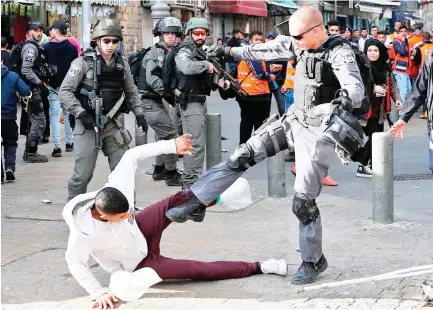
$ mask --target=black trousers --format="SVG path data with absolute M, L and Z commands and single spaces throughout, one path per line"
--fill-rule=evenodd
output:
M 270 115 L 271 107 L 271 95 L 267 96 L 260 96 L 262 100 L 258 100 L 258 98 L 254 98 L 254 100 L 248 97 L 240 99 L 238 102 L 240 107 L 241 112 L 240 133 L 240 140 L 239 144 L 245 143 L 251 136 L 253 131 L 259 128 Z
M 372 137 L 373 133 L 378 132 L 383 132 L 384 130 L 384 123 L 380 124 L 378 118 L 369 118 L 367 124 L 363 129 L 368 138 L 368 140 L 364 146 L 364 156 L 362 164 L 365 166 L 371 163 L 372 157 Z
M 3 158 L 1 161 L 1 178 L 4 179 L 4 169 L 10 169 L 15 172 L 16 161 L 16 157 L 18 136 L 18 128 L 16 120 L 2 119 L 1 130 L 2 143 L 4 151 L 4 160 L 5 160 L 3 169 Z

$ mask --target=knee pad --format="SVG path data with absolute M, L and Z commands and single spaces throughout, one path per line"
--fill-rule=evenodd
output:
M 314 199 L 312 200 L 308 199 L 305 195 L 296 193 L 293 199 L 292 211 L 296 216 L 302 225 L 306 225 L 310 224 L 310 223 L 318 218 L 320 214 L 319 210 Z
M 245 171 L 250 167 L 255 165 L 254 156 L 253 150 L 245 144 L 242 144 L 230 155 L 228 160 L 227 161 L 229 168 L 235 171 Z
M 283 125 L 284 117 L 281 119 L 277 119 L 269 123 L 267 122 L 274 117 L 272 116 L 266 121 L 265 121 L 264 125 L 257 130 L 254 134 L 256 136 L 261 140 L 265 148 L 268 157 L 272 157 L 278 152 L 288 149 L 288 144 L 287 139 L 285 134 L 286 130 Z

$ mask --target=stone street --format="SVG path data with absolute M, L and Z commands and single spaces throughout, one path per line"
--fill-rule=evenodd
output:
M 236 260 L 259 261 L 272 257 L 285 259 L 289 267 L 289 276 L 259 275 L 244 279 L 212 282 L 171 281 L 156 285 L 138 301 L 122 304 L 119 309 L 386 309 L 419 309 L 424 305 L 420 283 L 433 277 L 425 275 L 298 293 L 289 278 L 302 262 L 297 251 L 298 222 L 291 210 L 291 200 L 294 177 L 289 173 L 293 163 L 286 163 L 287 199 L 267 198 L 266 163 L 261 163 L 244 174 L 252 189 L 254 203 L 245 209 L 230 212 L 217 206 L 209 210 L 203 223 L 172 224 L 165 232 L 162 242 L 162 254 L 169 257 L 203 260 Z M 73 154 L 64 152 L 62 158 L 50 158 L 46 164 L 26 164 L 21 160 L 24 140 L 20 136 L 16 182 L 1 185 L 2 208 L 2 309 L 90 309 L 90 299 L 70 274 L 64 259 L 69 231 L 61 216 L 67 193 L 67 181 L 73 171 Z M 318 201 L 323 220 L 324 251 L 330 266 L 320 277 L 318 283 L 338 281 L 376 275 L 410 267 L 431 264 L 433 255 L 432 238 L 433 206 L 430 180 L 395 182 L 395 223 L 388 225 L 375 224 L 372 220 L 372 199 L 371 180 L 356 178 L 356 164 L 344 167 L 336 160 L 329 174 L 341 184 L 337 187 L 324 189 Z M 415 115 L 408 126 L 405 140 L 394 143 L 395 174 L 428 173 L 426 123 Z M 222 133 L 230 138 L 223 143 L 223 149 L 231 151 L 238 145 L 239 110 L 236 101 L 222 101 L 214 94 L 209 101 L 208 112 L 220 112 L 222 116 Z M 161 182 L 154 182 L 146 172 L 154 160 L 150 158 L 141 162 L 137 177 L 137 204 L 144 207 L 177 191 Z M 108 164 L 101 152 L 89 191 L 103 187 L 109 172 Z M 92 260 L 92 270 L 102 284 L 108 286 L 109 276 Z M 53 147 L 51 143 L 40 147 L 41 154 L 50 154 Z M 51 200 L 51 204 L 42 203 L 43 199 Z

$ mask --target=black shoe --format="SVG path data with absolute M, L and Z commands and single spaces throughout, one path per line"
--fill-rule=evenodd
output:
M 359 165 L 357 172 L 357 176 L 359 177 L 368 178 L 372 178 L 372 172 L 371 168 L 367 166 Z
M 72 143 L 70 144 L 66 144 L 66 146 L 65 151 L 68 152 L 73 152 L 74 148 L 74 144 Z
M 52 152 L 52 156 L 55 157 L 62 157 L 62 152 L 60 148 L 54 148 Z
M 41 137 L 38 141 L 38 145 L 40 145 L 44 144 L 43 140 Z
M 36 152 L 37 153 L 27 153 L 27 159 L 24 154 L 23 158 L 26 163 L 43 163 L 48 162 L 48 158 L 47 157 Z
M 6 181 L 14 181 L 15 179 L 14 171 L 10 169 L 6 169 L 5 173 L 6 177 Z
M 44 144 L 49 143 L 49 136 L 44 136 L 42 139 L 42 141 Z
M 186 216 L 187 220 L 191 220 L 195 222 L 201 222 L 204 220 L 206 212 L 206 208 L 204 205 L 197 210 L 192 212 L 192 213 Z
M 180 223 L 186 222 L 188 220 L 192 220 L 196 217 L 196 221 L 202 221 L 204 218 L 204 211 L 203 214 L 198 210 L 200 210 L 207 207 L 200 202 L 196 196 L 192 192 L 188 190 L 190 197 L 187 202 L 180 206 L 169 210 L 165 213 L 168 218 L 173 222 Z
M 328 265 L 327 261 L 323 254 L 317 263 L 307 262 L 303 261 L 301 265 L 297 271 L 293 274 L 291 279 L 291 283 L 295 285 L 301 285 L 311 283 L 317 279 L 318 275 L 327 269 Z
M 155 181 L 165 180 L 165 169 L 164 165 L 162 166 L 155 165 L 154 168 L 154 170 L 152 176 Z
M 165 170 L 165 182 L 167 185 L 168 186 L 182 186 L 182 174 L 179 173 L 177 169 L 175 169 L 171 171 Z

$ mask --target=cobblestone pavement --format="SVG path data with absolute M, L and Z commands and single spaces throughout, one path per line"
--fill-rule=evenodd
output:
M 421 276 L 298 293 L 290 282 L 290 276 L 300 264 L 300 256 L 296 251 L 298 222 L 291 212 L 291 200 L 266 198 L 265 162 L 245 174 L 251 184 L 254 204 L 246 209 L 230 212 L 217 207 L 210 209 L 203 223 L 172 224 L 165 233 L 162 242 L 163 254 L 170 257 L 206 260 L 239 260 L 258 261 L 273 257 L 286 259 L 290 274 L 286 277 L 259 275 L 244 279 L 210 282 L 171 281 L 156 285 L 139 301 L 121 305 L 121 309 L 416 309 L 423 307 L 420 283 L 433 277 Z M 24 164 L 21 159 L 23 142 L 21 138 L 16 182 L 2 185 L 2 309 L 89 309 L 89 299 L 84 291 L 71 276 L 64 260 L 68 229 L 61 216 L 67 193 L 67 181 L 72 172 L 74 155 L 64 152 L 62 158 L 51 158 L 46 164 Z M 343 169 L 336 164 L 330 173 L 341 182 L 338 188 L 326 188 L 318 200 L 324 224 L 324 252 L 331 266 L 321 276 L 318 283 L 337 281 L 374 275 L 419 265 L 431 264 L 433 255 L 432 236 L 433 207 L 430 181 L 395 182 L 395 205 L 396 223 L 389 225 L 373 224 L 371 217 L 371 180 L 358 180 L 354 174 L 355 164 Z M 425 154 L 418 151 L 427 144 L 423 132 L 425 124 L 415 119 L 405 140 L 396 145 L 396 172 L 425 172 Z M 140 205 L 148 205 L 176 191 L 160 182 L 154 182 L 145 172 L 153 161 L 149 159 L 141 162 L 137 180 L 137 200 Z M 234 132 L 237 109 L 236 103 L 227 101 L 218 106 L 210 102 L 209 111 L 223 110 L 223 134 Z M 98 189 L 105 183 L 109 168 L 102 153 L 88 191 Z M 109 277 L 94 263 L 92 269 L 103 284 L 108 285 Z M 227 141 L 223 141 L 223 147 L 232 150 L 237 143 L 237 134 L 233 134 Z M 52 143 L 40 147 L 41 154 L 51 154 Z M 288 198 L 292 192 L 291 188 L 294 178 L 287 172 Z M 50 199 L 52 204 L 42 204 L 43 199 Z M 287 164 L 288 171 L 292 164 Z

